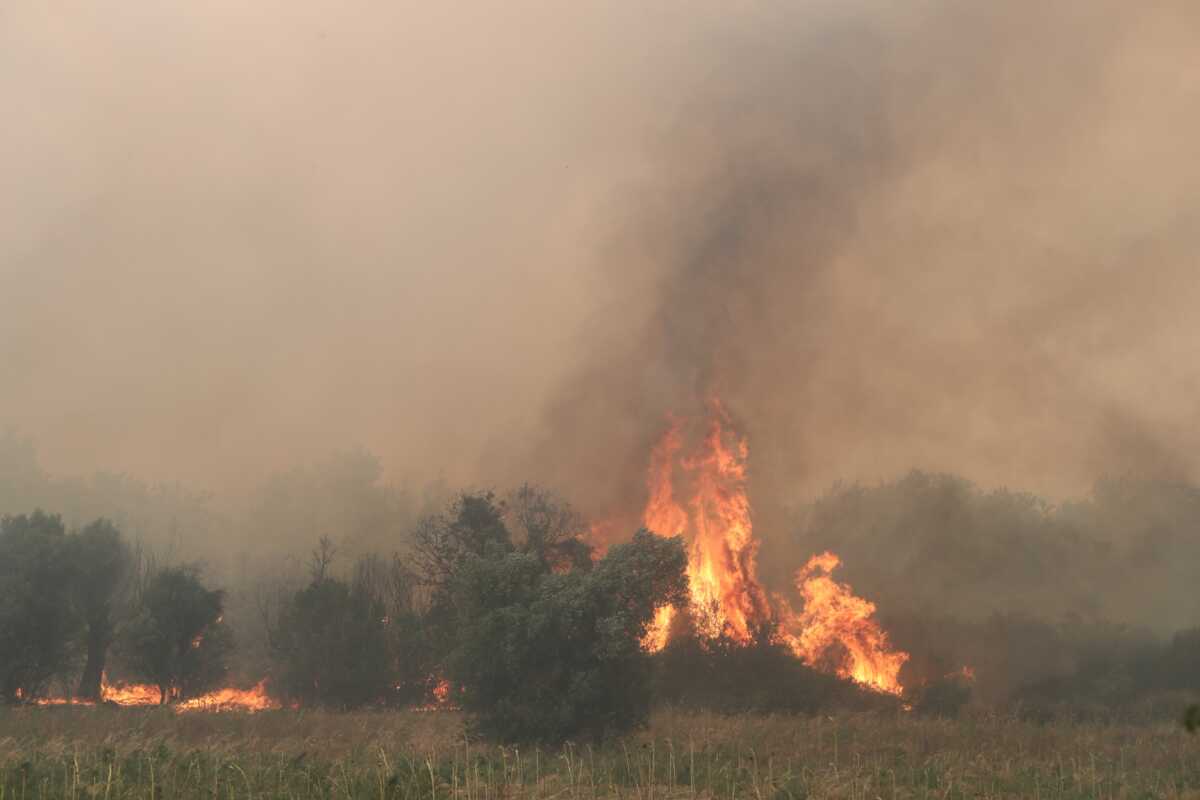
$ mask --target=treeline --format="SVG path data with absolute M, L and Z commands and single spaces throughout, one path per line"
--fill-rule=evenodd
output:
M 285 702 L 336 708 L 427 703 L 435 682 L 450 688 L 450 701 L 473 713 L 482 732 L 506 739 L 552 739 L 617 732 L 642 722 L 650 707 L 651 666 L 640 644 L 657 607 L 686 598 L 685 555 L 682 542 L 642 531 L 596 560 L 582 537 L 587 528 L 570 506 L 546 490 L 525 485 L 502 499 L 490 492 L 461 493 L 443 511 L 421 518 L 404 555 L 359 557 L 347 573 L 336 569 L 337 553 L 332 541 L 322 538 L 308 561 L 305 585 L 290 589 L 280 584 L 259 595 L 260 622 L 269 642 L 271 691 Z M 114 526 L 102 520 L 69 534 L 59 517 L 40 512 L 0 519 L 0 688 L 10 704 L 36 698 L 70 675 L 79 675 L 78 696 L 98 698 L 101 674 L 110 666 L 125 679 L 154 683 L 163 702 L 197 696 L 227 680 L 235 641 L 222 590 L 207 588 L 197 567 L 155 565 L 129 545 Z
M 841 577 L 874 602 L 893 643 L 913 655 L 900 674 L 905 686 L 935 686 L 967 665 L 976 675 L 968 694 L 970 701 L 1040 715 L 1063 713 L 1101 716 L 1152 703 L 1163 692 L 1200 692 L 1200 595 L 1200 488 L 1189 484 L 1129 478 L 1100 480 L 1085 498 L 1057 505 L 1031 493 L 982 489 L 957 476 L 916 471 L 898 479 L 873 485 L 838 485 L 814 502 L 799 508 L 787 534 L 776 534 L 765 543 L 761 562 L 777 584 L 790 580 L 788 554 L 834 549 L 842 558 Z M 962 691 L 947 691 L 929 700 L 936 707 L 965 701 Z

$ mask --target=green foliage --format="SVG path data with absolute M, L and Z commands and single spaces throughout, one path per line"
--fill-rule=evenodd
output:
M 506 497 L 503 507 L 504 515 L 519 550 L 533 554 L 549 571 L 564 572 L 573 569 L 588 569 L 591 565 L 591 548 L 582 540 L 588 528 L 583 518 L 564 500 L 549 490 L 529 484 L 524 484 Z
M 122 633 L 118 643 L 123 665 L 137 678 L 148 681 L 159 687 L 163 700 L 196 696 L 216 687 L 227 676 L 226 659 L 232 647 L 232 638 L 226 626 L 221 624 L 224 598 L 223 591 L 206 589 L 199 579 L 198 569 L 190 567 L 169 567 L 152 574 L 142 592 L 136 614 Z
M 86 661 L 78 692 L 81 697 L 98 699 L 109 647 L 115 634 L 121 592 L 127 587 L 133 561 L 131 552 L 116 527 L 108 520 L 96 520 L 71 538 L 70 554 L 72 579 L 70 586 L 73 600 L 86 628 L 85 642 Z
M 393 678 L 386 628 L 391 622 L 382 600 L 368 591 L 363 582 L 357 581 L 352 585 L 328 576 L 322 576 L 294 595 L 282 612 L 273 639 L 273 652 L 277 667 L 273 685 L 289 699 L 308 705 L 349 708 L 383 700 L 391 693 Z
M 16 700 L 19 693 L 28 698 L 40 693 L 52 677 L 66 669 L 70 662 L 72 638 L 79 627 L 79 617 L 67 588 L 72 577 L 71 564 L 67 556 L 69 543 L 60 517 L 36 511 L 32 514 L 0 518 L 0 696 L 9 702 Z
M 649 707 L 649 661 L 639 644 L 658 606 L 682 601 L 686 593 L 686 554 L 680 539 L 664 539 L 640 530 L 630 543 L 614 547 L 593 569 L 554 575 L 533 552 L 467 558 L 453 575 L 448 588 L 454 623 L 453 647 L 446 661 L 447 676 L 458 689 L 463 707 L 476 713 L 481 731 L 505 740 L 561 740 L 581 734 L 597 735 L 625 730 L 644 721 Z

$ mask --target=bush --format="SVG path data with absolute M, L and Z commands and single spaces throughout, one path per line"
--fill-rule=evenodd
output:
M 277 665 L 274 686 L 289 699 L 308 705 L 349 708 L 383 700 L 391 690 L 393 682 L 386 631 L 389 621 L 382 601 L 371 595 L 361 583 L 352 586 L 338 579 L 322 576 L 294 595 L 281 614 L 273 640 L 273 654 Z
M 616 546 L 592 568 L 553 575 L 536 553 L 497 552 L 488 557 L 468 558 L 450 581 L 448 597 L 454 612 L 453 645 L 447 661 L 447 673 L 464 708 L 475 713 L 481 733 L 500 739 L 558 741 L 584 734 L 597 738 L 644 723 L 650 705 L 650 661 L 639 645 L 658 605 L 681 602 L 686 593 L 685 552 L 680 539 L 664 539 L 642 530 L 628 544 Z

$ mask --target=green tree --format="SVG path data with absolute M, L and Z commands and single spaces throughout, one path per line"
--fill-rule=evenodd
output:
M 151 682 L 160 689 L 160 702 L 196 696 L 217 686 L 226 676 L 226 659 L 232 647 L 232 638 L 222 621 L 224 595 L 222 591 L 208 589 L 201 583 L 198 570 L 193 567 L 169 567 L 158 571 L 149 578 L 141 594 L 136 615 L 122 632 L 118 641 L 123 663 L 138 678 Z
M 86 661 L 78 689 L 78 696 L 99 700 L 108 651 L 115 633 L 122 592 L 129 586 L 128 579 L 133 561 L 131 551 L 123 540 L 120 532 L 111 522 L 101 519 L 90 524 L 71 538 L 70 547 L 72 598 L 85 627 Z
M 575 511 L 567 501 L 548 489 L 528 484 L 524 484 L 508 495 L 504 504 L 504 514 L 518 549 L 533 554 L 548 570 L 563 572 L 578 568 L 590 568 L 592 548 L 582 539 L 587 532 L 587 525 L 582 515 Z
M 69 666 L 72 640 L 80 624 L 68 588 L 72 576 L 68 557 L 68 539 L 60 517 L 37 511 L 31 514 L 0 518 L 0 696 L 9 702 L 39 694 L 54 676 L 62 673 Z
M 556 741 L 582 734 L 596 736 L 623 731 L 643 722 L 650 706 L 650 661 L 639 645 L 659 605 L 682 602 L 687 593 L 686 556 L 682 540 L 662 538 L 640 530 L 630 543 L 616 546 L 590 570 L 578 569 L 565 573 L 551 573 L 533 551 L 490 557 L 468 557 L 450 580 L 449 595 L 454 614 L 453 647 L 446 662 L 447 674 L 465 708 L 475 713 L 482 733 L 503 739 Z
M 348 708 L 382 700 L 388 696 L 393 683 L 386 628 L 390 623 L 384 603 L 358 581 L 352 585 L 333 577 L 322 576 L 294 595 L 283 610 L 272 636 L 272 651 L 277 664 L 274 685 L 289 698 L 303 704 Z

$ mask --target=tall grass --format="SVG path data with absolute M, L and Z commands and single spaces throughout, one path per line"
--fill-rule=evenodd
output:
M 1200 797 L 1200 738 L 1188 736 L 1177 723 L 1109 724 L 1063 722 L 1039 724 L 998 716 L 976 716 L 953 721 L 919 719 L 906 715 L 845 715 L 836 717 L 726 716 L 666 711 L 656 714 L 647 730 L 603 744 L 576 743 L 553 749 L 505 746 L 472 740 L 458 714 L 405 712 L 332 713 L 283 711 L 258 714 L 174 714 L 168 711 L 60 708 L 0 710 L 0 800 L 51 798 L 393 798 L 408 800 L 550 800 L 710 798 L 717 800 L 791 800 L 801 798 L 1093 798 Z

